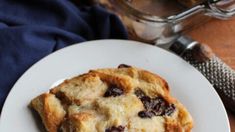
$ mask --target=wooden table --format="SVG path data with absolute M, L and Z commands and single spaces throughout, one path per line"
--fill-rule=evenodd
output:
M 194 28 L 191 32 L 187 33 L 192 37 L 200 42 L 208 44 L 217 55 L 219 57 L 224 61 L 230 66 L 234 69 L 235 69 L 235 19 L 223 21 L 214 19 L 207 22 L 207 23 L 199 27 Z M 231 128 L 231 132 L 235 132 L 235 113 L 232 113 L 228 111 L 227 110 Z

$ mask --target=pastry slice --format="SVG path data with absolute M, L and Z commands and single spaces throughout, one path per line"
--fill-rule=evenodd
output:
M 85 74 L 67 80 L 58 86 L 52 89 L 47 93 L 40 95 L 31 101 L 32 108 L 38 112 L 47 131 L 50 132 L 144 132 L 190 132 L 193 126 L 193 121 L 191 115 L 181 103 L 171 96 L 169 87 L 166 81 L 157 75 L 145 70 L 125 65 L 121 65 L 117 68 L 111 68 L 92 70 Z

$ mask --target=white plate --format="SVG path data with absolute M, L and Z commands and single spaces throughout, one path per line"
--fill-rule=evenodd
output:
M 66 78 L 87 72 L 90 69 L 113 67 L 117 67 L 119 64 L 124 63 L 146 69 L 158 74 L 167 80 L 170 86 L 172 95 L 177 98 L 186 106 L 193 117 L 195 122 L 194 132 L 229 132 L 230 129 L 226 112 L 222 103 L 218 95 L 208 81 L 195 69 L 180 58 L 168 52 L 156 47 L 137 42 L 117 40 L 102 40 L 98 41 L 92 41 L 74 45 L 58 51 L 46 57 L 31 67 L 16 83 L 8 96 L 2 111 L 0 123 L 0 132 L 12 132 L 17 130 L 19 132 L 36 132 L 40 131 L 38 126 L 39 126 L 34 117 L 31 110 L 27 107 L 31 99 L 40 94 L 47 91 L 52 83 L 60 79 Z

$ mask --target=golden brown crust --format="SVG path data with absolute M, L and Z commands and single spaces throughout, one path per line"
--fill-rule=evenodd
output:
M 190 132 L 193 125 L 191 116 L 183 105 L 170 95 L 169 91 L 169 87 L 166 81 L 162 78 L 148 71 L 132 67 L 125 67 L 123 68 L 113 68 L 92 70 L 87 73 L 65 81 L 58 86 L 50 90 L 50 94 L 43 94 L 35 98 L 31 103 L 34 109 L 39 113 L 48 132 L 54 132 L 59 129 L 63 132 L 73 131 L 76 132 L 85 131 L 83 132 L 95 131 L 102 132 L 109 128 L 114 127 L 121 126 L 125 127 L 125 131 L 147 131 L 149 132 L 154 131 L 165 132 L 163 131 L 172 132 Z M 139 112 L 144 110 L 145 108 L 144 104 L 134 92 L 139 89 L 144 92 L 148 97 L 152 98 L 161 97 L 169 103 L 174 105 L 175 109 L 171 115 L 164 115 L 154 116 L 150 118 L 143 118 L 138 115 Z M 104 97 L 110 86 L 114 86 L 119 88 L 124 91 L 119 91 L 120 93 L 114 96 Z
M 145 70 L 141 70 L 140 72 L 139 70 L 139 78 L 149 83 L 157 84 L 161 85 L 162 89 L 163 87 L 164 92 L 168 93 L 169 91 L 169 87 L 167 83 L 164 79 L 157 75 Z
M 37 97 L 33 100 L 31 101 L 31 105 L 39 114 L 42 119 L 43 122 L 46 128 L 49 132 L 57 132 L 57 129 L 60 124 L 64 118 L 65 114 L 65 112 L 62 107 L 58 99 L 57 100 L 53 94 L 51 94 L 46 93 Z

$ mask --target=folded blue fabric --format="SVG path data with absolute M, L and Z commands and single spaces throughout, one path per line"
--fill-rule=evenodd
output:
M 90 6 L 92 7 L 78 5 L 68 0 L 0 0 L 0 108 L 1 108 L 8 93 L 16 81 L 29 67 L 40 59 L 57 50 L 72 44 L 89 40 L 114 38 L 119 39 L 127 39 L 127 34 L 123 26 L 119 20 L 115 15 L 109 13 L 104 9 L 98 6 Z

